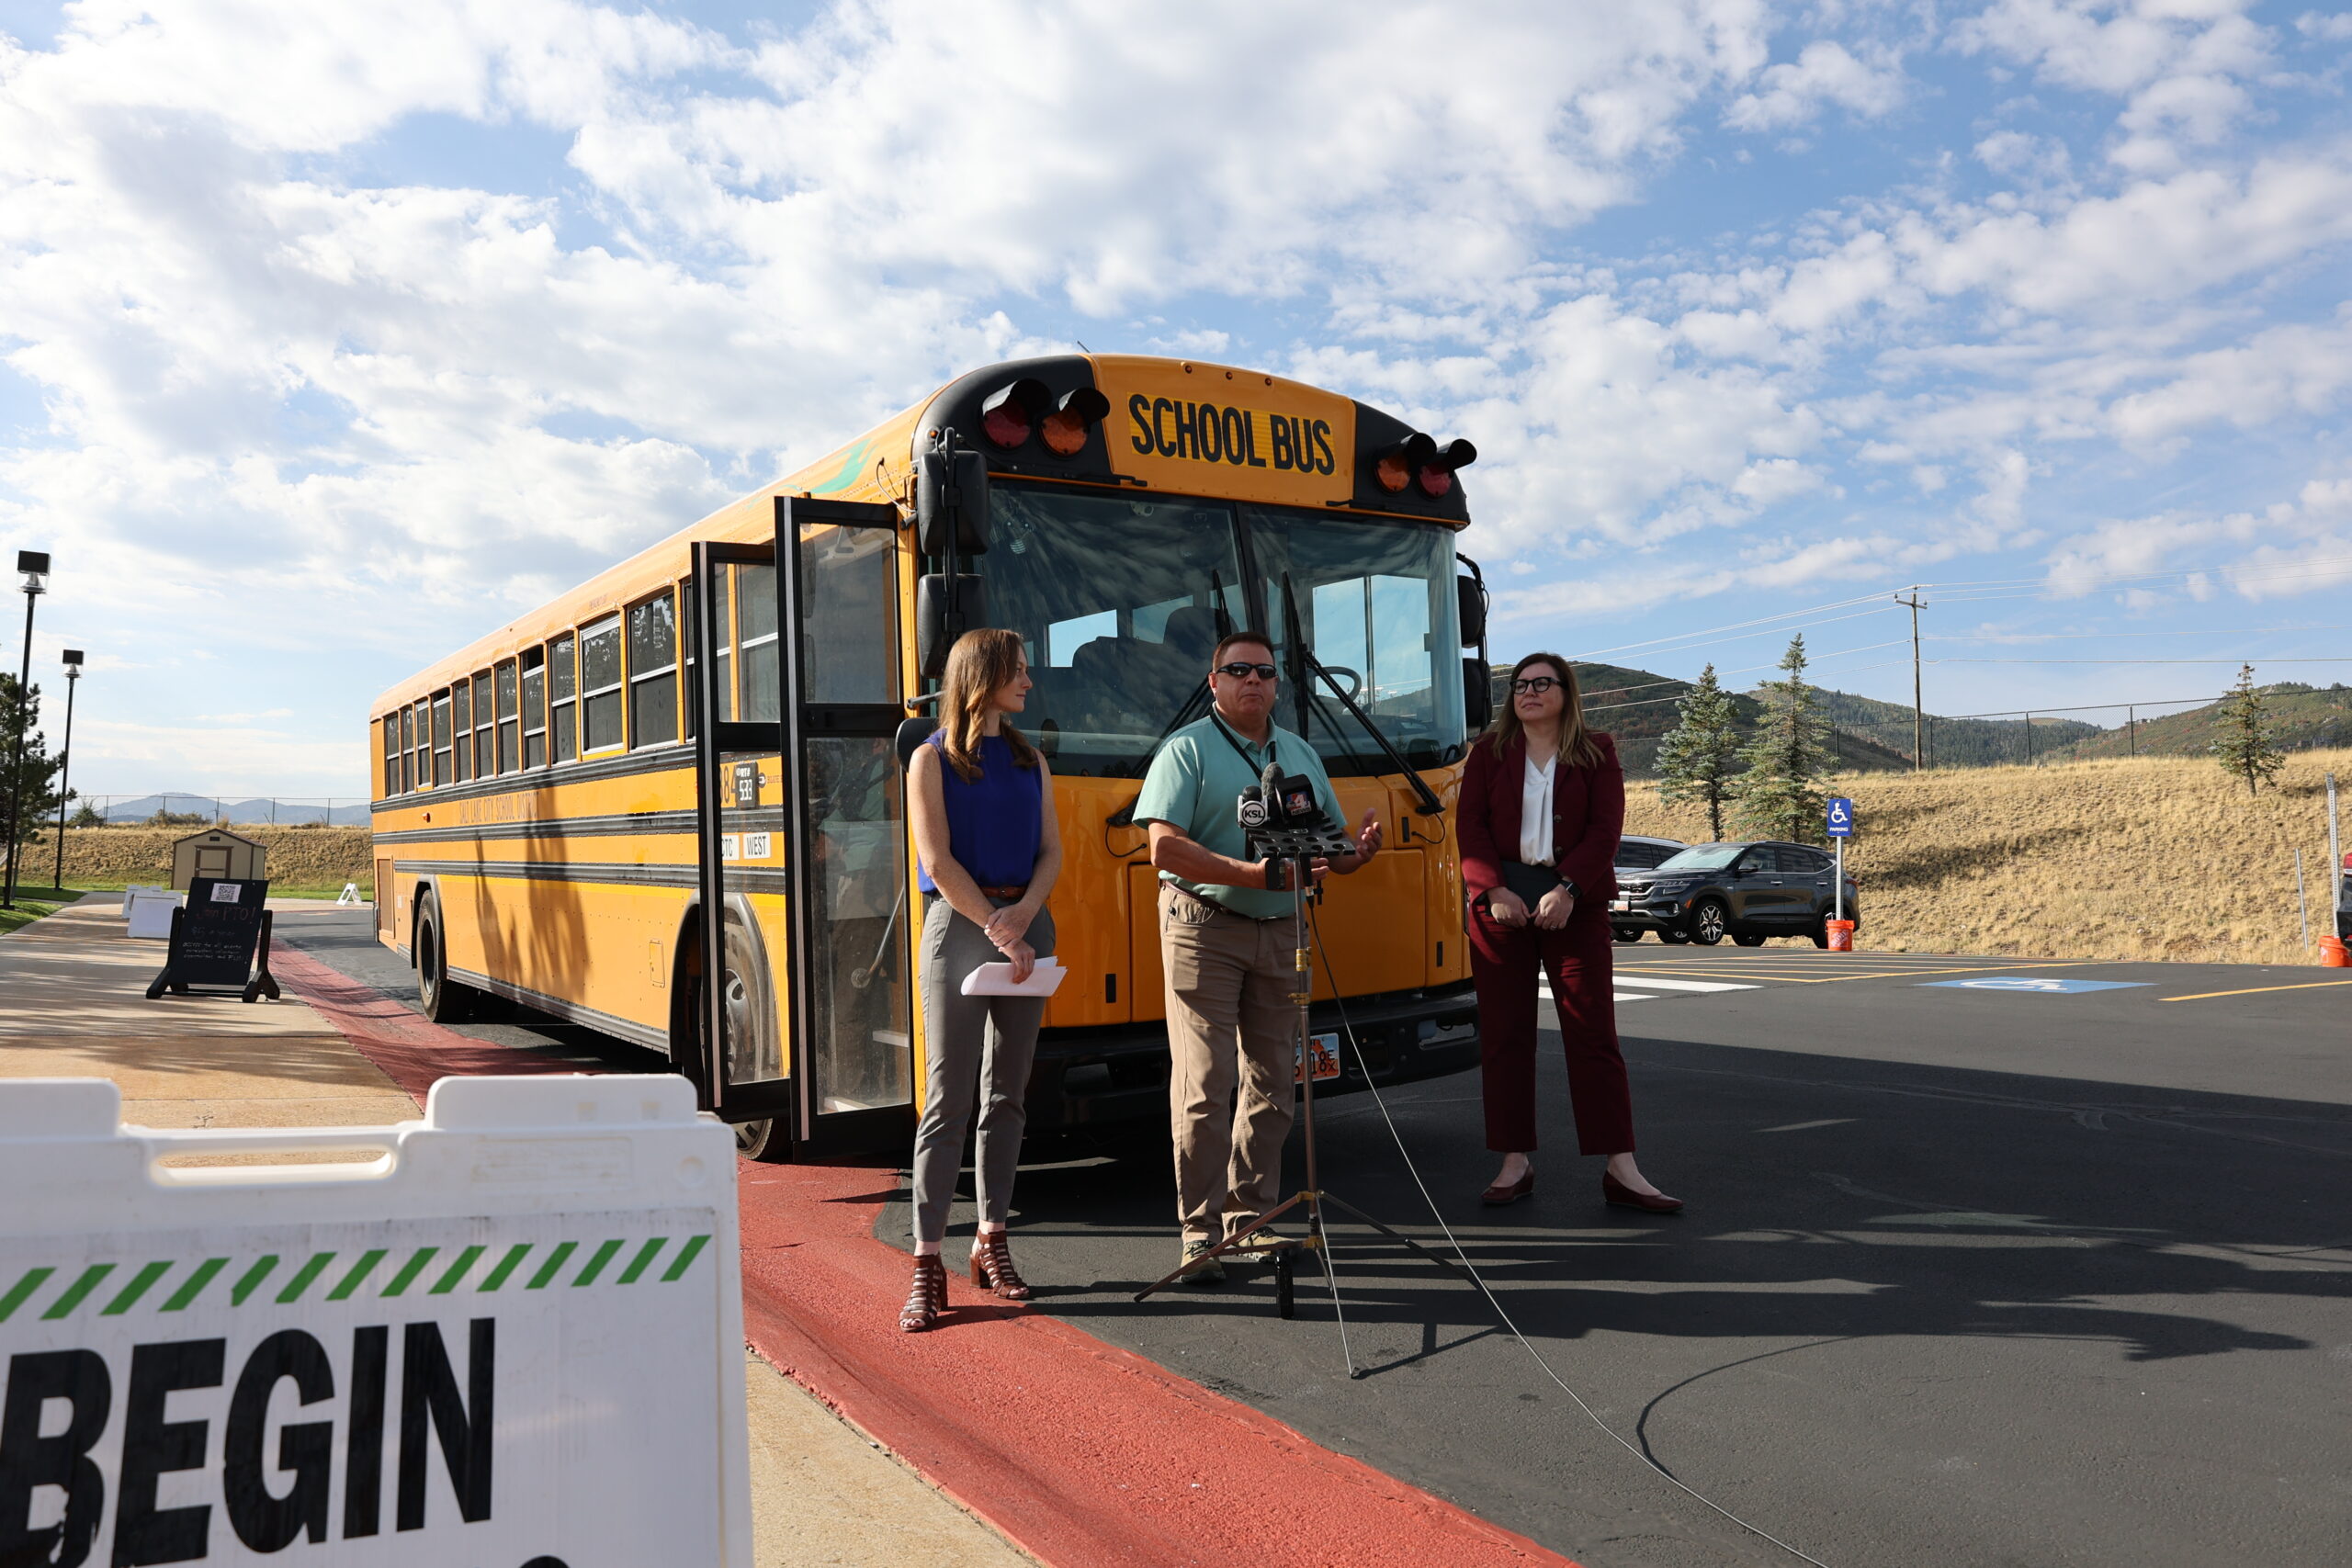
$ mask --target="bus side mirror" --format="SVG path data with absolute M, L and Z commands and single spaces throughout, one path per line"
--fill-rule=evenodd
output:
M 943 677 L 950 649 L 966 631 L 987 625 L 982 581 L 974 575 L 953 578 L 932 572 L 918 579 L 915 611 L 920 678 L 935 680 Z
M 1477 580 L 1466 576 L 1456 576 L 1455 581 L 1459 606 L 1460 639 L 1464 646 L 1483 644 L 1487 635 L 1487 604 L 1485 589 Z
M 949 553 L 951 526 L 957 554 L 971 555 L 986 552 L 989 485 L 985 458 L 979 451 L 934 447 L 921 454 L 917 460 L 916 516 L 919 547 L 924 554 L 939 558 Z
M 1471 657 L 1464 660 L 1463 675 L 1466 729 L 1474 736 L 1484 731 L 1492 720 L 1493 713 L 1492 671 L 1486 660 Z

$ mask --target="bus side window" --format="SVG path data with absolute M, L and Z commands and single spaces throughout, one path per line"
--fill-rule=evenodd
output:
M 517 716 L 518 697 L 515 661 L 509 660 L 494 666 L 494 677 L 498 728 L 498 768 L 502 773 L 515 771 L 521 766 Z
M 456 782 L 452 768 L 451 743 L 451 696 L 447 690 L 435 694 L 432 700 L 432 726 L 433 764 L 432 782 L 436 787 Z
M 583 756 L 616 747 L 623 743 L 622 710 L 623 706 L 619 616 L 615 614 L 581 629 L 582 747 Z
M 544 653 L 540 649 L 525 649 L 520 657 L 521 670 L 523 742 L 523 764 L 526 769 L 544 766 L 548 760 L 546 723 Z
M 405 704 L 400 711 L 401 750 L 400 761 L 401 766 L 400 791 L 406 794 L 412 787 L 413 746 L 414 716 L 413 709 Z
M 631 748 L 644 748 L 678 739 L 677 683 L 677 637 L 675 599 L 667 592 L 628 608 L 629 737 Z
M 382 795 L 387 798 L 400 794 L 400 756 L 398 715 L 388 713 L 381 717 L 383 764 Z
M 548 666 L 552 758 L 557 762 L 572 761 L 578 754 L 575 699 L 577 688 L 577 671 L 574 637 L 568 633 L 548 643 Z
M 454 684 L 451 694 L 454 782 L 467 782 L 472 775 L 471 764 L 474 751 L 471 682 L 461 678 Z
M 486 671 L 477 673 L 472 679 L 472 701 L 475 728 L 475 775 L 478 779 L 490 777 L 497 772 L 495 742 L 495 723 L 491 675 Z

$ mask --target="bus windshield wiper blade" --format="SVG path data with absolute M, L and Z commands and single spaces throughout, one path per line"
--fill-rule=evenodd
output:
M 1310 673 L 1322 681 L 1343 706 L 1373 739 L 1385 757 L 1404 776 L 1418 796 L 1419 813 L 1426 816 L 1442 815 L 1443 805 L 1417 770 L 1402 756 L 1383 730 L 1368 716 L 1307 647 L 1289 574 L 1285 571 L 1283 581 L 1286 624 L 1290 635 L 1292 656 L 1301 664 L 1300 676 Z

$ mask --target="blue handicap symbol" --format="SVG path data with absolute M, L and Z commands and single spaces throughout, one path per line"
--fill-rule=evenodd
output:
M 2044 994 L 2067 994 L 2146 987 L 2149 982 L 2121 982 L 2023 976 L 1999 976 L 1920 983 L 1925 986 Z
M 1826 802 L 1826 825 L 1829 835 L 1833 837 L 1851 836 L 1853 820 L 1852 805 L 1850 799 L 1844 797 L 1833 797 Z

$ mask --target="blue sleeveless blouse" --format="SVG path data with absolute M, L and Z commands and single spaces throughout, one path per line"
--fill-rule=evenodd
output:
M 1042 842 L 1042 769 L 1017 766 L 1008 740 L 1001 736 L 983 736 L 980 740 L 981 776 L 967 783 L 944 757 L 944 734 L 936 733 L 926 742 L 940 750 L 943 793 L 950 836 L 950 854 L 983 887 L 1025 886 L 1031 878 Z M 919 886 L 923 892 L 938 891 L 927 867 L 919 867 Z

